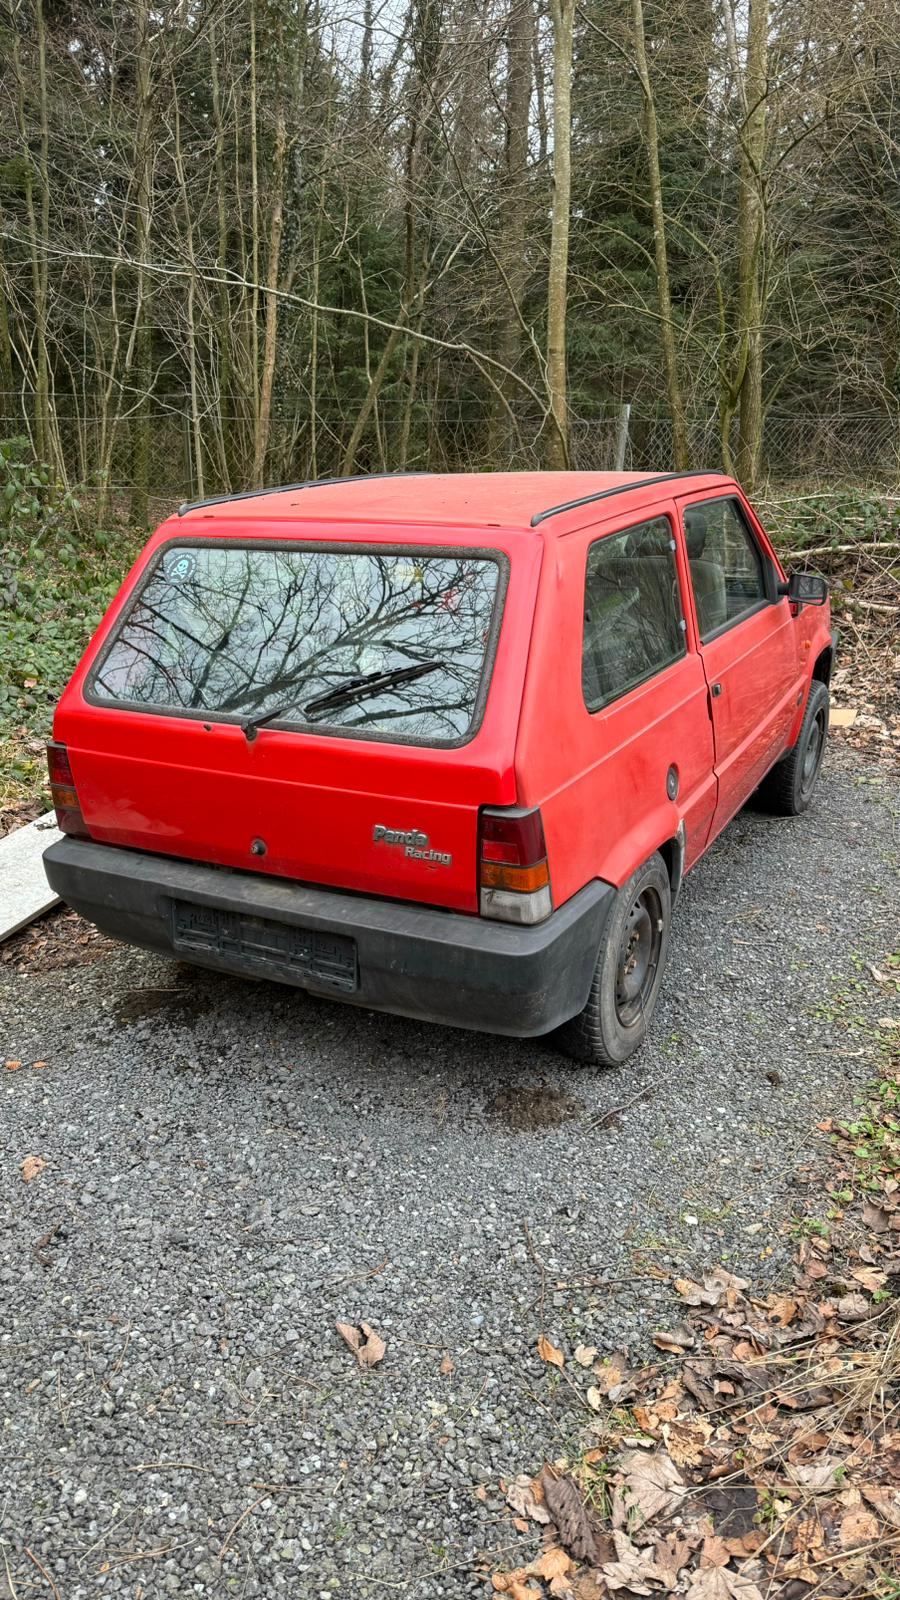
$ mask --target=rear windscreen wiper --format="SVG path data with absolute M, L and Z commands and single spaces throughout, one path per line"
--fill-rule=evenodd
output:
M 435 660 L 416 664 L 408 667 L 383 670 L 345 680 L 326 693 L 314 698 L 303 707 L 304 715 L 338 706 L 344 703 L 417 678 L 442 666 L 444 662 Z
M 444 665 L 439 660 L 417 664 L 409 667 L 382 670 L 345 680 L 326 693 L 313 699 L 302 708 L 304 715 L 337 706 L 345 702 L 419 677 Z M 248 743 L 253 742 L 261 728 L 287 715 L 294 708 L 292 701 L 262 715 L 245 720 L 240 725 Z

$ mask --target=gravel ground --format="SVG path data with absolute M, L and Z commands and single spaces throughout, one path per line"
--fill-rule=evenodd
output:
M 777 1232 L 797 1202 L 794 1175 L 813 1149 L 816 1117 L 845 1108 L 871 1069 L 875 1023 L 889 1006 L 864 963 L 883 961 L 898 928 L 896 791 L 882 771 L 844 749 L 832 750 L 814 814 L 795 822 L 742 813 L 684 886 L 664 993 L 650 1044 L 628 1067 L 612 1075 L 575 1069 L 544 1043 L 518 1044 L 376 1016 L 269 986 L 218 979 L 127 948 L 100 943 L 91 962 L 59 970 L 0 971 L 0 1053 L 24 1064 L 2 1078 L 0 1326 L 0 1596 L 52 1593 L 38 1561 L 66 1600 L 90 1596 L 238 1595 L 459 1597 L 487 1592 L 479 1552 L 516 1551 L 497 1481 L 571 1446 L 585 1420 L 568 1385 L 535 1357 L 536 1335 L 641 1351 L 651 1330 L 675 1317 L 668 1288 L 645 1271 L 648 1260 L 697 1272 L 719 1260 L 777 1282 L 790 1249 Z M 388 1343 L 382 1365 L 364 1374 L 333 1330 L 335 1319 L 370 1321 Z M 47 1167 L 26 1185 L 19 1167 L 32 1154 Z

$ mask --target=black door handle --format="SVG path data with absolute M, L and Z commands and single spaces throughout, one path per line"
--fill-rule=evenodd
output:
M 723 686 L 719 681 L 711 685 L 711 695 L 714 697 L 720 697 L 723 691 Z

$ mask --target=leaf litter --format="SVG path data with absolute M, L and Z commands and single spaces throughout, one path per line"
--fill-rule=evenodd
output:
M 756 1293 L 751 1282 L 718 1267 L 700 1280 L 674 1279 L 682 1316 L 653 1339 L 670 1360 L 633 1368 L 626 1353 L 578 1345 L 570 1367 L 588 1412 L 580 1455 L 545 1465 L 535 1478 L 522 1473 L 506 1489 L 518 1525 L 542 1527 L 542 1554 L 529 1564 L 493 1575 L 494 1591 L 517 1600 L 555 1595 L 581 1600 L 674 1594 L 691 1600 L 900 1600 L 900 1061 L 882 1076 L 861 1142 L 860 1123 L 820 1123 L 833 1145 L 829 1171 L 811 1177 L 809 1189 L 821 1201 L 822 1182 L 830 1200 L 829 1225 L 799 1226 L 791 1283 L 778 1292 Z M 566 1355 L 542 1336 L 542 1358 L 562 1367 Z

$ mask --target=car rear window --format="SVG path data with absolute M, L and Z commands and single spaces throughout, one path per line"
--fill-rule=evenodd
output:
M 191 717 L 266 722 L 334 731 L 350 736 L 442 744 L 464 742 L 480 723 L 505 586 L 506 558 L 499 553 L 456 549 L 205 543 L 168 544 L 156 557 L 93 672 L 88 692 L 95 701 Z

